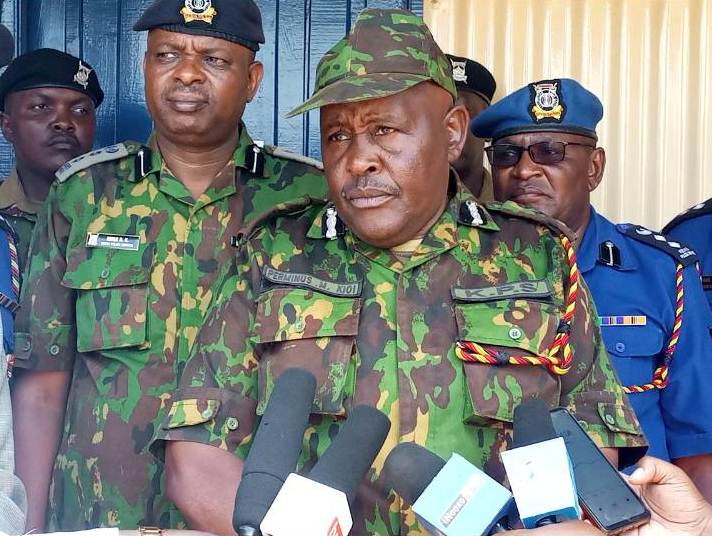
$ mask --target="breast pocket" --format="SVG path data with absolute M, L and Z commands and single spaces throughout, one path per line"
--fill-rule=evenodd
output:
M 148 289 L 155 248 L 151 243 L 134 251 L 94 248 L 68 252 L 68 257 L 73 255 L 86 257 L 79 263 L 72 263 L 75 268 L 65 274 L 61 285 L 76 290 L 77 351 L 85 352 L 131 347 L 149 348 L 147 328 Z
M 557 307 L 543 302 L 513 299 L 474 303 L 456 303 L 455 312 L 459 341 L 472 341 L 488 350 L 497 351 L 505 363 L 508 356 L 543 356 L 554 340 L 561 316 Z M 494 365 L 464 362 L 463 366 L 471 403 L 465 406 L 465 422 L 478 425 L 504 425 L 512 422 L 514 408 L 527 398 L 539 398 L 551 407 L 558 405 L 561 393 L 560 380 L 544 366 L 522 365 Z
M 356 365 L 355 339 L 357 335 L 361 303 L 360 299 L 328 296 L 313 291 L 296 288 L 275 288 L 260 295 L 257 302 L 256 320 L 251 338 L 255 346 L 259 362 L 258 387 L 258 415 L 263 413 L 269 396 L 276 380 L 286 369 L 298 367 L 310 371 L 317 379 L 317 388 L 312 413 L 342 415 L 346 412 L 345 403 L 348 396 L 354 392 Z
M 648 324 L 641 326 L 602 326 L 601 330 L 604 342 L 608 351 L 612 358 L 613 364 L 623 384 L 629 386 L 646 384 L 652 381 L 656 367 L 660 365 L 665 348 L 666 336 L 662 328 L 648 319 Z

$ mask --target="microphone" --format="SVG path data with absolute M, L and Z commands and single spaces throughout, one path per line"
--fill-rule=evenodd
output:
M 11 33 L 4 25 L 0 24 L 0 68 L 10 63 L 14 55 L 14 39 Z
M 566 520 L 581 519 L 581 511 L 578 501 L 573 471 L 563 439 L 556 434 L 546 404 L 538 399 L 531 399 L 520 404 L 514 411 L 513 428 L 514 435 L 512 448 L 501 455 L 522 522 L 526 528 L 534 528 Z
M 433 534 L 445 536 L 483 536 L 488 534 L 507 513 L 512 505 L 512 493 L 458 454 L 453 454 L 447 462 L 432 452 L 414 443 L 403 443 L 396 446 L 387 457 L 383 470 L 384 481 L 406 501 L 417 515 L 421 523 Z
M 290 474 L 259 527 L 265 536 L 346 536 L 353 526 L 349 505 L 353 502 L 360 484 L 381 448 L 390 430 L 390 421 L 383 413 L 372 407 L 360 405 L 355 407 L 330 446 L 317 462 L 307 477 Z
M 312 374 L 302 369 L 295 368 L 286 370 L 277 380 L 244 464 L 241 482 L 236 495 L 233 516 L 233 527 L 239 536 L 261 536 L 259 526 L 288 475 L 296 468 L 316 389 L 316 380 Z

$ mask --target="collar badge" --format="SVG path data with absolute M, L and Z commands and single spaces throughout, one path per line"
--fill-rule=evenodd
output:
M 217 10 L 212 6 L 212 0 L 185 0 L 185 7 L 181 9 L 180 13 L 183 17 L 186 24 L 195 21 L 201 21 L 212 25 L 213 19 L 217 14 Z

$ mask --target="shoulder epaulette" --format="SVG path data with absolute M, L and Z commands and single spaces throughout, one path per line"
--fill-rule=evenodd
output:
M 669 232 L 672 228 L 686 220 L 692 219 L 705 214 L 712 214 L 712 197 L 706 201 L 690 208 L 684 212 L 678 215 L 663 228 L 663 233 Z
M 266 153 L 276 157 L 290 160 L 311 166 L 323 171 L 324 169 L 323 164 L 321 161 L 289 151 L 277 146 L 265 145 L 264 150 Z
M 545 226 L 557 233 L 557 236 L 563 234 L 573 241 L 575 240 L 575 235 L 573 231 L 562 222 L 535 209 L 523 206 L 514 202 L 508 201 L 504 202 L 491 202 L 486 204 L 485 207 L 492 212 L 498 212 L 517 217 L 530 220 Z
M 684 266 L 688 266 L 697 262 L 698 258 L 694 250 L 683 244 L 674 240 L 669 239 L 661 233 L 656 232 L 641 226 L 620 224 L 615 226 L 621 233 L 635 240 L 642 242 L 658 249 L 668 254 Z
M 120 159 L 138 153 L 143 146 L 142 144 L 135 142 L 125 142 L 106 147 L 86 153 L 74 159 L 67 162 L 56 171 L 55 176 L 60 183 L 66 181 L 69 177 L 94 165 Z
M 326 204 L 326 200 L 322 199 L 314 198 L 310 196 L 304 196 L 285 202 L 276 204 L 252 220 L 246 222 L 239 231 L 237 236 L 232 238 L 233 246 L 237 246 L 252 235 L 260 228 L 265 226 L 269 222 L 283 216 L 299 214 L 315 206 L 322 206 Z

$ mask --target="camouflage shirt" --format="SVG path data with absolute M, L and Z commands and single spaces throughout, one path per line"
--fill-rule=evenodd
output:
M 304 439 L 301 463 L 308 469 L 324 451 L 354 404 L 368 404 L 382 410 L 392 421 L 390 433 L 361 488 L 354 509 L 354 535 L 421 535 L 426 533 L 400 499 L 385 490 L 378 476 L 388 452 L 399 442 L 414 441 L 446 458 L 457 451 L 501 482 L 506 478 L 498 453 L 510 445 L 513 409 L 526 397 L 539 396 L 550 405 L 570 408 L 601 447 L 639 447 L 645 444 L 636 419 L 612 369 L 595 322 L 596 314 L 588 292 L 583 286 L 572 330 L 575 364 L 566 376 L 554 376 L 542 367 L 492 366 L 460 362 L 453 349 L 457 339 L 475 341 L 485 346 L 539 355 L 553 340 L 562 315 L 568 266 L 555 224 L 542 215 L 510 203 L 479 207 L 484 221 L 478 225 L 463 208 L 475 198 L 460 185 L 440 218 L 411 255 L 378 249 L 357 239 L 335 216 L 333 208 L 322 204 L 282 210 L 249 234 L 209 314 L 158 438 L 162 440 L 188 440 L 212 445 L 245 456 L 255 424 L 276 379 L 288 367 L 302 367 L 314 372 L 318 384 L 311 422 Z M 623 455 L 640 455 L 640 448 L 622 448 Z M 526 291 L 532 286 L 547 289 L 542 295 Z
M 29 351 L 17 354 L 17 366 L 34 369 L 73 371 L 63 434 L 50 493 L 49 526 L 52 530 L 75 530 L 98 526 L 135 527 L 139 525 L 180 526 L 178 510 L 165 499 L 162 466 L 145 450 L 161 420 L 214 293 L 234 254 L 230 243 L 242 225 L 278 203 L 306 195 L 323 197 L 327 188 L 321 172 L 301 157 L 285 158 L 281 149 L 258 147 L 244 128 L 232 159 L 197 200 L 166 167 L 159 151 L 129 142 L 86 154 L 60 168 L 35 232 L 33 250 L 20 314 L 28 315 L 30 330 Z

